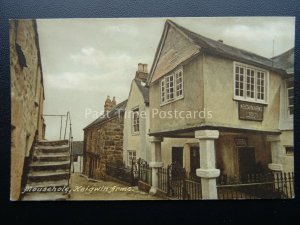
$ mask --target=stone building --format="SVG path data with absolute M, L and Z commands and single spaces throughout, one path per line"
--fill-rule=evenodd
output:
M 203 199 L 217 199 L 216 178 L 221 174 L 231 177 L 237 176 L 241 177 L 260 171 L 282 171 L 286 168 L 292 169 L 291 165 L 284 165 L 289 163 L 283 155 L 293 151 L 293 142 L 292 119 L 290 115 L 285 127 L 282 116 L 293 113 L 293 83 L 289 82 L 292 77 L 290 70 L 293 66 L 293 55 L 269 59 L 250 52 L 227 45 L 221 41 L 217 41 L 204 37 L 176 24 L 172 20 L 167 20 L 158 46 L 148 80 L 149 90 L 149 110 L 153 113 L 150 117 L 151 166 L 153 171 L 152 176 L 152 193 L 158 188 L 157 170 L 165 164 L 164 152 L 170 150 L 162 148 L 165 138 L 190 138 L 198 140 L 185 145 L 183 155 L 188 156 L 194 151 L 196 158 L 186 158 L 190 165 L 195 164 L 197 176 L 201 177 Z M 279 65 L 282 58 L 288 58 L 291 60 L 283 66 Z M 283 86 L 284 82 L 287 87 Z
M 116 101 L 114 97 L 112 101 L 108 96 L 104 106 L 105 113 L 93 122 L 83 129 L 84 131 L 84 148 L 83 153 L 84 157 L 83 168 L 83 173 L 89 177 L 94 178 L 105 178 L 106 162 L 122 165 L 123 163 L 123 137 L 124 115 L 124 111 L 126 106 L 127 100 L 124 101 L 116 105 Z
M 10 196 L 11 200 L 18 200 L 20 197 L 21 190 L 24 185 L 24 175 L 26 171 L 27 160 L 32 153 L 33 146 L 36 140 L 43 140 L 45 132 L 45 126 L 43 116 L 43 106 L 45 97 L 44 93 L 43 76 L 41 61 L 37 28 L 37 24 L 35 20 L 10 20 L 9 25 L 10 37 L 9 35 L 10 45 L 10 58 L 11 80 L 11 192 Z

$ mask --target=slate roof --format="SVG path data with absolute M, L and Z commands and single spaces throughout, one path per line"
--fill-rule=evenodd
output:
M 219 54 L 228 56 L 236 58 L 243 59 L 247 61 L 252 62 L 263 65 L 269 67 L 273 67 L 272 64 L 272 59 L 267 58 L 248 51 L 234 47 L 212 39 L 203 36 L 193 32 L 177 24 L 170 20 L 168 20 L 169 23 L 173 25 L 179 29 L 189 37 L 193 42 L 201 47 L 202 47 L 215 53 L 219 53 Z
M 276 67 L 284 69 L 289 74 L 294 74 L 294 48 L 291 49 L 279 55 L 272 58 L 273 62 Z
M 197 46 L 203 50 L 213 54 L 216 54 L 228 58 L 242 62 L 265 68 L 276 71 L 282 73 L 286 72 L 282 68 L 274 66 L 272 59 L 267 58 L 245 50 L 234 47 L 212 39 L 208 38 L 196 33 L 189 30 L 183 27 L 168 19 L 165 24 L 164 32 L 166 31 L 166 27 L 169 25 L 180 31 Z M 160 46 L 162 43 L 162 38 L 161 40 L 156 53 L 155 58 L 158 57 Z M 152 66 L 151 71 L 150 82 L 152 78 L 152 72 L 153 67 Z
M 139 79 L 134 79 L 134 80 L 140 91 L 143 97 L 145 103 L 149 103 L 149 87 L 145 85 L 144 87 Z
M 72 154 L 75 155 L 83 155 L 83 141 L 73 141 L 72 146 L 73 147 L 72 150 Z
M 101 115 L 100 117 L 84 128 L 82 129 L 84 130 L 96 124 L 102 123 L 106 121 L 111 118 L 118 116 L 120 112 L 124 112 L 125 111 L 126 103 L 127 105 L 127 100 L 124 101 L 118 104 L 113 108 L 106 114 Z

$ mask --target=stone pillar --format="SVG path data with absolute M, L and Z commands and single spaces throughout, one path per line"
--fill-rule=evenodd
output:
M 279 172 L 283 171 L 283 167 L 281 163 L 282 155 L 282 149 L 280 143 L 280 136 L 278 135 L 269 135 L 271 136 L 267 136 L 267 142 L 270 142 L 271 148 L 272 164 L 271 162 L 268 166 L 270 170 L 271 169 L 274 172 Z
M 195 132 L 195 138 L 199 139 L 200 155 L 200 168 L 196 170 L 197 176 L 201 177 L 202 193 L 202 199 L 216 199 L 218 198 L 217 194 L 216 179 L 220 174 L 220 170 L 215 168 L 216 161 L 215 158 L 215 139 L 219 139 L 219 131 L 215 130 L 200 130 Z
M 161 143 L 163 140 L 163 138 L 157 137 L 150 137 L 151 147 L 151 161 L 149 164 L 149 165 L 152 169 L 152 186 L 149 193 L 151 194 L 155 194 L 157 192 L 158 184 L 158 169 L 163 166 L 162 158 L 161 153 Z

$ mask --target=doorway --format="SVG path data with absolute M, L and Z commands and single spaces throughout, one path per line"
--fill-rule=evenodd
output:
M 196 169 L 199 169 L 200 167 L 200 162 L 199 147 L 190 147 L 190 174 L 194 177 L 196 177 Z
M 248 174 L 255 173 L 256 169 L 256 163 L 255 152 L 255 148 L 253 147 L 238 147 L 238 160 L 239 174 L 240 176 L 243 181 L 247 180 Z
M 172 162 L 173 164 L 177 164 L 179 166 L 183 167 L 183 147 L 172 147 Z

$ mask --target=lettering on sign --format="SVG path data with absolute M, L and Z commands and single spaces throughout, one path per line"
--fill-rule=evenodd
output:
M 244 102 L 239 102 L 238 111 L 239 109 L 239 119 L 242 120 L 260 121 L 263 121 L 263 105 L 254 103 Z
M 234 139 L 235 141 L 236 146 L 247 146 L 248 145 L 247 142 L 247 138 L 236 138 Z

